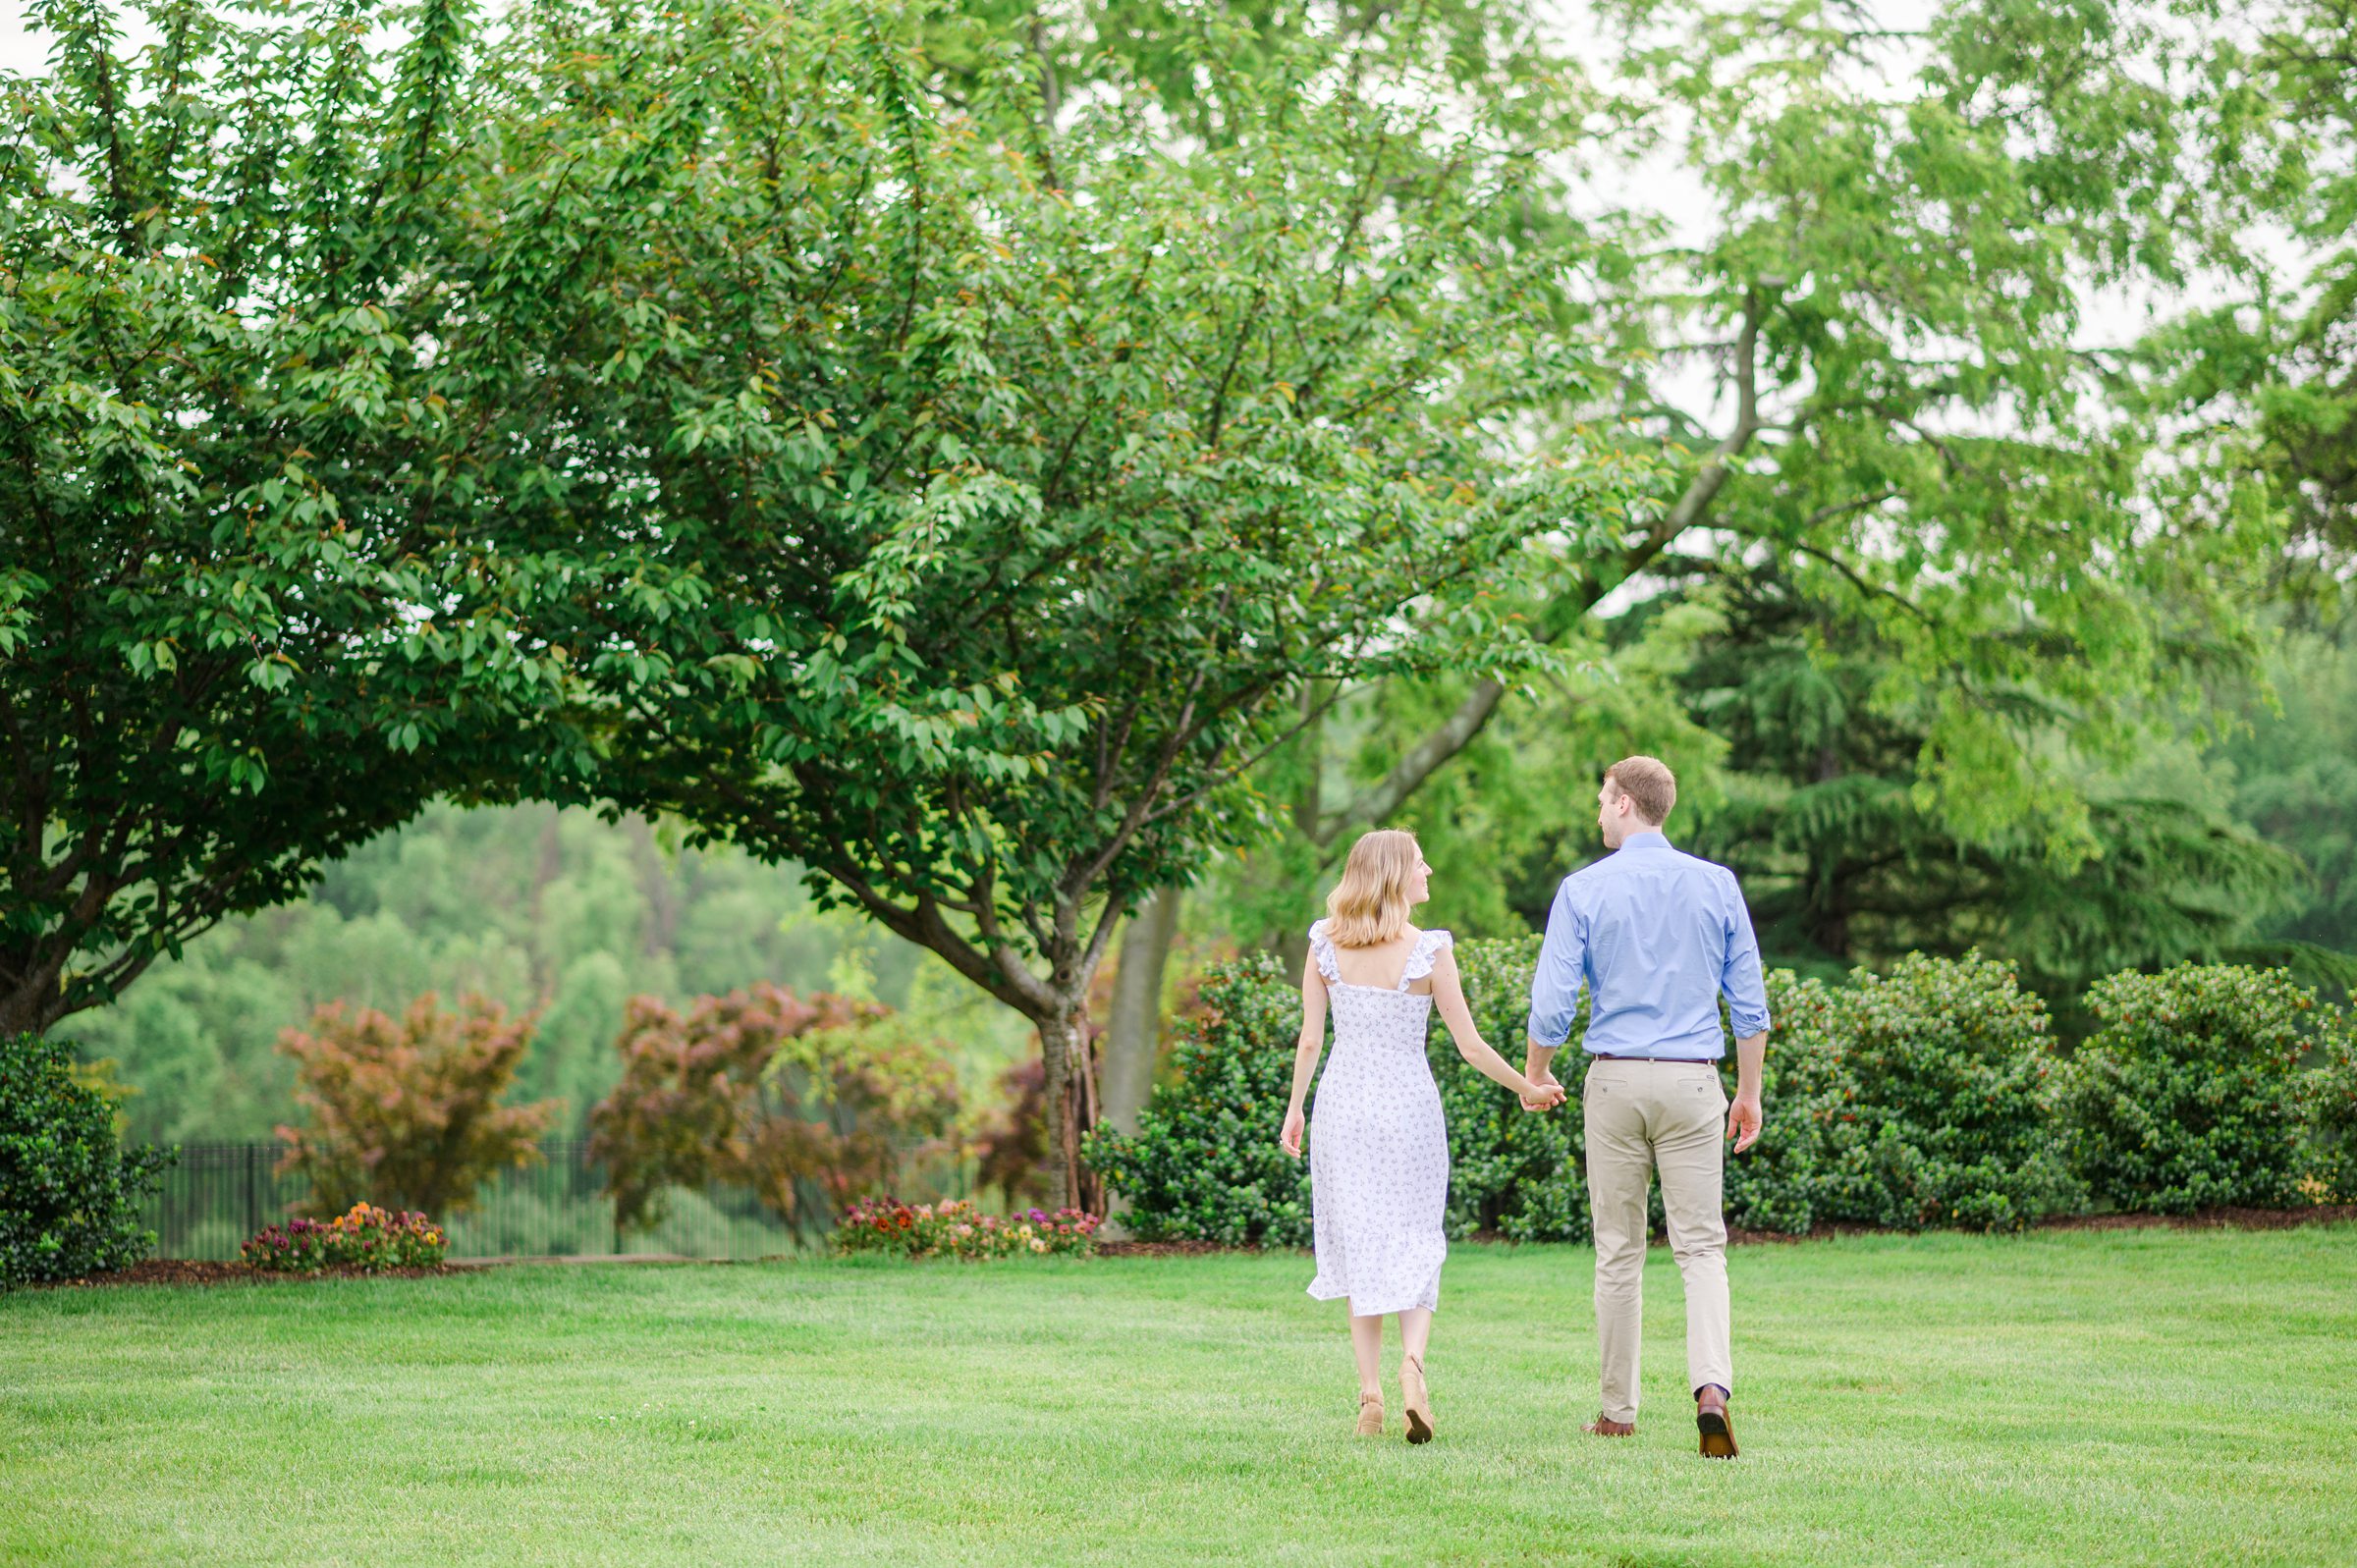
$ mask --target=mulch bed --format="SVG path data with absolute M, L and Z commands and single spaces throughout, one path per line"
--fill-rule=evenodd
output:
M 2218 1208 L 2180 1217 L 2127 1214 L 2058 1217 L 2046 1221 L 2041 1228 L 2111 1230 L 2170 1226 L 2180 1228 L 2233 1228 L 2262 1230 L 2284 1229 L 2307 1224 L 2357 1221 L 2357 1204 L 2343 1205 L 2321 1205 L 2297 1210 L 2272 1210 L 2241 1208 Z
M 1267 1249 L 1252 1247 L 1239 1247 L 1200 1240 L 1178 1240 L 1175 1241 L 1107 1241 L 1098 1243 L 1094 1253 L 1101 1257 L 1188 1257 L 1239 1252 L 1259 1252 Z
M 2217 1208 L 2186 1216 L 2124 1214 L 2054 1217 L 2040 1222 L 2035 1229 L 2105 1230 L 2159 1228 L 2278 1230 L 2313 1224 L 2357 1222 L 2357 1205 L 2321 1205 L 2295 1210 Z M 1123 1257 L 1195 1256 L 1270 1250 L 1188 1240 L 1164 1242 L 1105 1242 L 1097 1247 L 1098 1256 Z M 1849 1235 L 1889 1235 L 1894 1232 L 1879 1227 L 1845 1224 L 1821 1226 L 1804 1235 L 1729 1228 L 1728 1240 L 1736 1245 L 1793 1245 Z M 1475 1231 L 1468 1239 L 1479 1244 L 1506 1244 L 1507 1239 L 1496 1231 Z
M 2118 1230 L 2156 1228 L 2278 1230 L 2307 1225 L 2357 1221 L 2357 1205 L 2322 1205 L 2292 1210 L 2271 1210 L 2227 1207 L 2211 1209 L 2184 1216 L 2119 1214 L 2053 1217 L 2030 1227 L 2036 1230 Z M 1803 1235 L 1729 1229 L 1729 1242 L 1745 1244 L 1781 1244 L 1804 1243 L 1837 1235 L 1880 1235 L 1892 1233 L 1877 1227 L 1847 1224 L 1823 1226 Z
M 144 1261 L 121 1271 L 37 1283 L 29 1288 L 63 1288 L 84 1286 L 142 1285 L 196 1286 L 305 1280 L 326 1277 L 350 1278 L 421 1277 L 455 1272 L 449 1266 L 427 1269 L 383 1270 L 371 1272 L 349 1267 L 304 1273 L 258 1271 L 236 1261 L 203 1261 L 159 1259 Z

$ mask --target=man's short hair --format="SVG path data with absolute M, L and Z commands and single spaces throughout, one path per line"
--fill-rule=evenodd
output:
M 1657 758 L 1639 755 L 1623 759 L 1608 768 L 1605 777 L 1632 801 L 1636 811 L 1646 822 L 1658 826 L 1665 822 L 1676 799 L 1675 780 L 1672 770 Z

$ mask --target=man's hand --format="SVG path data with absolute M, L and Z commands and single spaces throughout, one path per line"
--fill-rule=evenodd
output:
M 1546 1108 L 1552 1104 L 1560 1104 L 1567 1094 L 1552 1072 L 1551 1064 L 1556 1053 L 1554 1048 L 1542 1047 L 1535 1041 L 1528 1041 L 1523 1074 L 1528 1083 L 1541 1091 L 1553 1089 L 1557 1098 L 1550 1102 L 1543 1102 L 1535 1096 L 1521 1096 L 1522 1108 L 1534 1111 Z
M 1739 1096 L 1730 1103 L 1727 1132 L 1727 1137 L 1735 1140 L 1734 1152 L 1743 1153 L 1757 1141 L 1761 1131 L 1763 1119 L 1760 1102 L 1756 1096 Z
M 1543 1079 L 1530 1081 L 1535 1093 L 1518 1097 L 1525 1111 L 1542 1112 L 1562 1104 L 1568 1093 L 1550 1076 Z

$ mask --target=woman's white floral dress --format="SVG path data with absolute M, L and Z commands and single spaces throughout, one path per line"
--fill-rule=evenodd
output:
M 1432 999 L 1404 989 L 1430 973 L 1438 954 L 1453 944 L 1445 929 L 1421 932 L 1395 989 L 1344 984 L 1325 919 L 1310 927 L 1310 949 L 1329 990 L 1335 1039 L 1312 1105 L 1309 1135 L 1316 1273 L 1307 1293 L 1320 1300 L 1347 1297 L 1353 1317 L 1437 1307 L 1439 1274 L 1448 1249 L 1443 1227 L 1450 1168 L 1446 1129 L 1439 1093 L 1427 1061 L 1425 1045 Z

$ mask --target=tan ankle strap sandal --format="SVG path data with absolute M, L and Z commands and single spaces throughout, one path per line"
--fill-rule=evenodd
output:
M 1412 1444 L 1428 1443 L 1435 1433 L 1429 1394 L 1420 1358 L 1402 1358 L 1400 1376 L 1407 1428 L 1407 1441 Z

